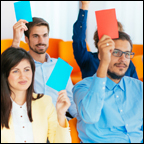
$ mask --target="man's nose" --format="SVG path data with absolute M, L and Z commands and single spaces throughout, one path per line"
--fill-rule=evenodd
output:
M 123 53 L 120 58 L 120 60 L 125 61 L 126 61 L 127 57 L 126 59 L 125 53 Z
M 39 43 L 43 43 L 43 37 L 39 37 Z

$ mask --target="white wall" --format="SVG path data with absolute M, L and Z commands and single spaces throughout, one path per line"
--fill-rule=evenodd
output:
M 12 38 L 13 36 L 13 26 L 16 21 L 16 19 L 14 13 L 14 7 L 13 5 L 14 1 L 1 1 L 1 39 Z
M 77 18 L 78 13 L 79 9 L 79 1 L 30 1 L 31 7 L 32 17 L 39 17 L 43 18 L 48 22 L 50 26 L 50 30 L 49 37 L 52 38 L 59 38 L 64 40 L 65 41 L 72 40 L 73 29 L 73 25 Z M 1 1 L 1 39 L 12 38 L 13 38 L 13 26 L 16 22 L 14 7 L 13 3 L 18 1 Z M 25 41 L 23 36 L 22 40 Z
M 123 24 L 124 30 L 124 31 L 130 35 L 132 40 L 134 44 L 143 44 L 143 1 L 91 1 L 89 7 L 88 17 L 87 22 L 87 35 L 86 39 L 90 47 L 91 51 L 95 52 L 96 51 L 97 51 L 94 45 L 94 42 L 93 37 L 94 33 L 97 28 L 96 22 L 95 11 L 99 10 L 115 8 L 116 12 L 117 19 Z
M 138 44 L 143 44 L 143 1 L 91 1 L 89 7 L 88 17 L 87 22 L 87 35 L 86 39 L 90 47 L 91 51 L 95 52 L 96 51 L 97 51 L 94 45 L 93 35 L 97 27 L 96 26 L 96 22 L 95 11 L 98 10 L 114 8 L 116 9 L 116 15 L 118 20 L 123 24 L 125 32 L 129 34 L 131 36 L 133 43 Z M 66 41 L 68 40 L 72 40 L 73 30 L 73 25 L 77 18 L 79 9 L 79 1 L 30 1 L 31 5 L 32 12 L 32 16 L 42 17 L 43 18 L 48 21 L 48 22 L 50 26 L 50 37 L 56 38 L 60 38 Z M 13 26 L 16 22 L 13 3 L 17 1 L 1 1 L 1 39 L 10 38 L 14 37 L 13 36 Z M 24 42 L 24 37 L 22 39 Z
M 49 23 L 50 27 L 50 32 L 49 36 L 52 38 L 59 38 L 65 40 L 65 41 L 72 40 L 73 28 L 73 23 L 76 21 L 79 9 L 79 2 L 77 1 L 31 1 L 32 16 L 41 17 L 45 19 Z

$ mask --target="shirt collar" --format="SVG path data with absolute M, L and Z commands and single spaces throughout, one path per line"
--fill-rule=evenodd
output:
M 114 90 L 115 87 L 118 86 L 124 91 L 125 90 L 124 87 L 124 77 L 122 78 L 118 84 L 117 84 L 107 77 L 106 86 L 109 90 Z
M 12 101 L 12 112 L 19 110 L 20 108 L 26 111 L 27 111 L 26 102 L 22 105 L 19 105 L 10 97 Z
M 122 77 L 122 78 L 118 84 L 120 88 L 124 91 L 125 91 L 124 82 L 124 77 Z
M 46 57 L 47 61 L 45 62 L 52 62 L 53 61 L 49 54 L 47 53 L 46 52 Z M 35 63 L 39 63 L 39 62 L 33 59 Z M 29 51 L 28 52 L 29 54 Z
M 53 61 L 49 54 L 47 52 L 46 55 L 47 62 L 52 62 Z

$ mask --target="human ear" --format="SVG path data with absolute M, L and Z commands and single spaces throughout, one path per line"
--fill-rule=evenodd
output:
M 29 45 L 29 41 L 28 37 L 25 36 L 25 40 L 27 44 L 28 43 Z

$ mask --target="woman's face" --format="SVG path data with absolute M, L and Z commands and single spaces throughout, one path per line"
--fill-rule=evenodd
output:
M 32 71 L 30 63 L 27 59 L 22 59 L 17 66 L 15 66 L 11 69 L 8 77 L 8 81 L 10 89 L 10 90 L 14 92 L 15 91 L 26 91 L 29 87 L 31 85 L 32 79 Z

